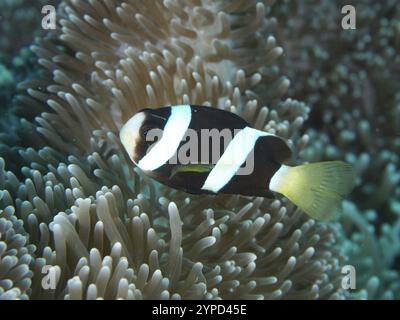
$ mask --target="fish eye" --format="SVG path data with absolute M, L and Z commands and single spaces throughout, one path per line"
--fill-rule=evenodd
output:
M 154 129 L 158 128 L 154 125 L 148 124 L 144 125 L 143 125 L 140 130 L 141 137 L 145 140 L 148 134 L 152 129 Z

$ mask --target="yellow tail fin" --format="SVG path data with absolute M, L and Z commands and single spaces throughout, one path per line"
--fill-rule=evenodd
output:
M 293 167 L 282 165 L 272 178 L 269 186 L 270 190 L 277 192 L 282 194 L 313 218 L 321 220 L 331 220 L 335 218 L 340 211 L 342 197 L 350 193 L 354 187 L 355 181 L 355 175 L 351 165 L 341 161 L 327 161 L 297 166 Z

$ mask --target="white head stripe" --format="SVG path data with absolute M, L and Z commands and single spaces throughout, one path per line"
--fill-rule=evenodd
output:
M 237 172 L 241 166 L 246 160 L 248 156 L 253 149 L 258 138 L 260 137 L 269 135 L 268 133 L 248 127 L 246 127 L 237 133 L 227 147 L 223 154 L 209 174 L 201 189 L 211 191 L 216 193 L 228 183 Z
M 145 119 L 145 114 L 142 112 L 136 114 L 131 118 L 128 121 L 120 130 L 120 139 L 128 154 L 133 162 L 135 157 L 134 151 L 135 153 L 135 147 L 138 142 L 140 138 L 139 129 L 142 125 Z
M 171 115 L 170 116 L 164 128 L 163 133 L 161 138 L 154 146 L 137 164 L 142 170 L 154 170 L 165 164 L 169 159 L 173 157 L 178 148 L 180 143 L 185 135 L 191 121 L 191 109 L 190 105 L 179 105 L 171 107 Z

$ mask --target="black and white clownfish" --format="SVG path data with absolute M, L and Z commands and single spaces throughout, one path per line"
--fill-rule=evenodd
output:
M 284 164 L 291 156 L 292 152 L 286 141 L 278 136 L 252 128 L 245 120 L 233 113 L 212 107 L 189 105 L 178 105 L 153 109 L 144 109 L 138 112 L 124 124 L 120 131 L 120 140 L 130 158 L 142 171 L 163 184 L 193 194 L 236 194 L 274 198 L 274 193 L 279 193 L 283 195 L 313 218 L 321 220 L 332 220 L 340 210 L 342 197 L 350 193 L 354 186 L 355 177 L 351 165 L 340 161 L 329 161 L 293 166 Z M 225 139 L 230 133 L 232 138 L 226 143 Z M 221 134 L 209 144 L 209 140 L 215 138 L 215 134 Z M 250 170 L 245 170 L 246 163 L 250 164 Z M 149 135 L 158 131 L 159 135 Z M 239 174 L 240 169 L 245 173 Z

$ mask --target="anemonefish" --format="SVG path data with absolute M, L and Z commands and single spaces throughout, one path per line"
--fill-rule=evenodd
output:
M 165 185 L 193 194 L 236 194 L 274 198 L 274 193 L 279 193 L 283 195 L 313 218 L 321 220 L 332 220 L 340 210 L 342 197 L 350 193 L 354 186 L 355 177 L 351 165 L 340 161 L 329 161 L 293 166 L 284 164 L 292 155 L 291 149 L 284 139 L 272 134 L 252 128 L 245 120 L 233 113 L 212 107 L 189 105 L 178 105 L 153 109 L 144 109 L 137 113 L 124 124 L 120 131 L 120 140 L 132 162 L 147 174 Z M 222 139 L 214 139 L 213 143 L 208 145 L 210 136 L 202 133 L 207 130 L 211 132 L 227 132 L 233 134 L 227 145 L 222 146 Z M 187 153 L 189 149 L 199 157 L 197 161 L 188 161 Z M 239 174 L 247 162 L 251 164 L 250 171 Z M 157 139 L 148 135 L 157 130 L 161 133 Z M 194 141 L 188 149 L 187 145 L 190 138 Z M 218 157 L 214 157 L 217 151 Z

